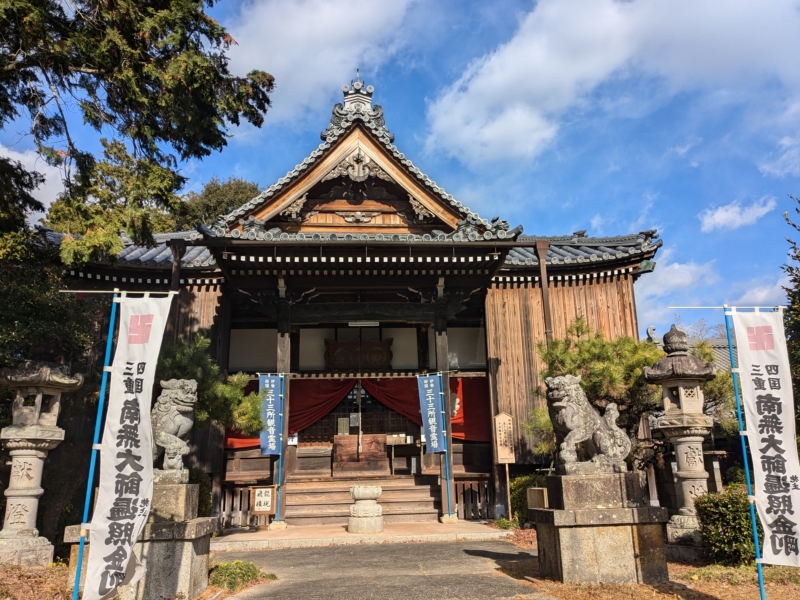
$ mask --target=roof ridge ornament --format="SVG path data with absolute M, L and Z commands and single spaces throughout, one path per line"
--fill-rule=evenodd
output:
M 382 107 L 378 105 L 372 106 L 372 98 L 375 87 L 366 84 L 360 80 L 360 73 L 358 69 L 356 79 L 350 85 L 346 84 L 342 86 L 344 102 L 336 104 L 333 109 L 330 123 L 325 131 L 321 133 L 321 139 L 327 142 L 334 142 L 354 120 L 361 120 L 380 138 L 391 144 L 394 140 L 394 135 L 390 133 L 386 127 Z

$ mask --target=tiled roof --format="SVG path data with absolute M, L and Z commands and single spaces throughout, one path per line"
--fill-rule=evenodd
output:
M 550 244 L 546 259 L 547 265 L 563 265 L 612 261 L 629 257 L 645 257 L 653 254 L 663 243 L 658 237 L 657 230 L 650 230 L 634 235 L 611 237 L 587 237 L 584 231 L 576 232 L 570 236 L 547 237 L 543 236 L 520 236 L 516 241 L 534 243 L 538 240 L 547 240 Z M 529 268 L 540 264 L 533 246 L 527 247 L 513 247 L 507 256 L 504 268 L 513 269 Z
M 482 218 L 440 187 L 411 162 L 393 143 L 394 137 L 386 128 L 382 106 L 371 106 L 372 86 L 365 86 L 358 79 L 350 86 L 343 86 L 345 102 L 334 106 L 330 124 L 321 135 L 323 142 L 292 170 L 257 196 L 230 213 L 216 218 L 206 234 L 216 237 L 248 237 L 237 229 L 240 224 L 246 227 L 248 223 L 245 217 L 298 178 L 301 174 L 312 166 L 350 129 L 358 122 L 372 132 L 377 140 L 424 186 L 460 213 L 468 231 L 480 227 L 485 229 L 482 235 L 471 231 L 464 236 L 444 234 L 433 237 L 433 241 L 442 240 L 469 241 L 499 239 L 512 239 L 522 231 L 521 227 L 509 231 L 507 222 L 495 219 L 491 221 Z M 251 239 L 273 239 L 262 237 L 267 233 L 254 228 Z
M 153 235 L 156 244 L 152 247 L 140 246 L 133 243 L 125 234 L 121 232 L 121 237 L 125 247 L 115 259 L 117 265 L 129 267 L 151 267 L 167 269 L 171 269 L 173 256 L 167 242 L 173 239 L 183 239 L 188 241 L 199 240 L 202 236 L 196 231 L 186 231 Z M 216 262 L 209 249 L 204 246 L 188 246 L 181 260 L 181 268 L 191 269 L 195 268 L 206 269 L 210 267 L 216 267 Z M 66 235 L 43 227 L 38 227 L 39 234 L 50 245 L 59 246 Z

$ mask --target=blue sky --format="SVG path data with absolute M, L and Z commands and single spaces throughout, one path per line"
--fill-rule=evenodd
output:
M 531 234 L 556 235 L 586 228 L 591 235 L 620 235 L 657 227 L 664 241 L 655 272 L 636 283 L 640 328 L 655 324 L 662 335 L 678 312 L 686 323 L 704 317 L 711 323 L 721 322 L 721 312 L 669 310 L 672 305 L 773 304 L 784 302 L 782 271 L 790 231 L 781 214 L 794 207 L 787 194 L 800 195 L 800 76 L 796 56 L 800 27 L 800 3 L 696 0 L 628 1 L 596 0 L 496 1 L 254 0 L 218 4 L 212 11 L 239 43 L 230 51 L 232 71 L 242 74 L 258 67 L 275 75 L 277 87 L 264 128 L 232 128 L 230 144 L 222 153 L 182 166 L 193 190 L 212 177 L 242 176 L 267 186 L 301 161 L 318 143 L 333 106 L 358 66 L 366 82 L 375 86 L 374 102 L 382 105 L 397 146 L 435 181 L 483 216 L 499 215 Z M 11 127 L 0 134 L 4 152 L 33 164 L 29 142 Z M 58 176 L 35 164 L 50 177 L 39 195 L 46 201 L 59 190 Z

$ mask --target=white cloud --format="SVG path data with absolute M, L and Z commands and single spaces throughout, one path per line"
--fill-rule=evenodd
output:
M 592 230 L 601 235 L 604 233 L 604 226 L 614 220 L 612 219 L 605 218 L 599 214 L 596 214 L 590 221 L 590 223 Z
M 786 275 L 782 275 L 776 282 L 764 284 L 763 281 L 756 280 L 752 281 L 747 284 L 747 290 L 738 298 L 729 303 L 734 306 L 770 306 L 785 305 L 787 302 L 785 287 L 790 287 L 790 278 Z
M 667 307 L 676 298 L 694 297 L 702 293 L 702 288 L 718 281 L 719 277 L 714 267 L 714 261 L 699 263 L 692 261 L 685 263 L 671 262 L 670 257 L 672 253 L 668 249 L 661 254 L 655 271 L 641 276 L 635 286 L 638 321 L 642 329 L 652 324 L 661 325 L 675 312 Z
M 762 173 L 779 177 L 784 177 L 787 175 L 800 176 L 800 139 L 789 137 L 783 137 L 778 144 L 779 147 L 778 156 L 773 159 L 762 164 L 760 167 Z
M 746 225 L 752 225 L 777 206 L 774 198 L 764 197 L 744 207 L 737 201 L 722 206 L 706 209 L 697 216 L 701 223 L 701 231 L 706 232 L 717 230 L 734 230 Z
M 668 2 L 624 2 L 612 0 L 542 0 L 521 22 L 514 36 L 506 43 L 472 63 L 462 76 L 429 105 L 428 149 L 448 152 L 475 167 L 486 160 L 533 159 L 556 137 L 566 110 L 581 107 L 587 96 L 601 84 L 641 75 L 659 80 L 667 94 L 696 89 L 750 89 L 765 82 L 781 84 L 793 94 L 800 93 L 800 70 L 796 69 L 794 41 L 800 33 L 800 13 L 792 0 L 758 3 L 745 0 L 729 0 L 722 11 L 716 0 L 675 0 Z
M 692 136 L 686 143 L 685 145 L 672 147 L 669 151 L 681 157 L 684 157 L 688 151 L 702 142 L 702 138 Z
M 0 145 L 0 155 L 21 163 L 29 171 L 36 171 L 45 177 L 45 182 L 32 192 L 32 196 L 41 202 L 45 207 L 45 211 L 57 198 L 64 188 L 61 173 L 58 168 L 48 165 L 33 149 L 22 152 Z M 44 213 L 31 213 L 28 218 L 30 224 L 37 223 Z
M 317 110 L 329 110 L 335 93 L 353 78 L 357 67 L 368 73 L 378 66 L 398 49 L 400 27 L 411 0 L 252 0 L 241 5 L 240 13 L 229 28 L 238 45 L 230 48 L 231 68 L 240 75 L 255 69 L 267 71 L 275 77 L 276 85 L 268 118 L 269 122 L 292 119 Z

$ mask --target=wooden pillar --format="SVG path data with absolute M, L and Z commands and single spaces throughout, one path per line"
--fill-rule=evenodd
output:
M 535 244 L 539 265 L 545 326 L 546 341 L 549 345 L 553 338 L 553 331 L 551 309 L 549 294 L 549 281 L 547 273 L 546 261 L 546 257 L 549 247 L 549 242 L 546 240 L 537 240 Z
M 186 250 L 186 244 L 185 240 L 175 239 L 177 240 L 171 240 L 170 247 L 173 256 L 171 276 L 171 291 L 180 291 L 180 280 L 181 260 Z
M 435 345 L 437 371 L 442 372 L 442 381 L 444 396 L 444 404 L 447 444 L 447 452 L 442 457 L 440 464 L 441 496 L 442 515 L 440 519 L 443 523 L 456 522 L 457 518 L 455 487 L 453 483 L 453 465 L 452 456 L 453 450 L 452 427 L 452 411 L 450 399 L 449 372 L 450 364 L 447 331 L 446 308 L 447 304 L 443 294 L 443 282 L 440 281 L 439 296 L 436 302 Z M 449 491 L 450 505 L 452 512 L 452 517 L 448 517 L 448 485 Z
M 221 373 L 224 379 L 227 380 L 228 372 L 230 344 L 231 304 L 230 290 L 226 284 L 221 287 L 221 294 L 219 302 L 219 313 L 217 321 L 216 334 L 216 354 L 215 358 L 220 368 Z
M 286 495 L 285 488 L 288 468 L 288 451 L 289 423 L 290 403 L 290 380 L 288 376 L 291 371 L 291 345 L 290 322 L 290 309 L 288 301 L 284 298 L 285 288 L 283 288 L 278 304 L 277 365 L 277 371 L 284 374 L 284 393 L 282 431 L 282 447 L 283 465 L 279 479 L 275 483 L 280 486 L 281 494 L 280 511 L 275 516 L 275 521 L 284 524 L 277 527 L 285 526 Z

